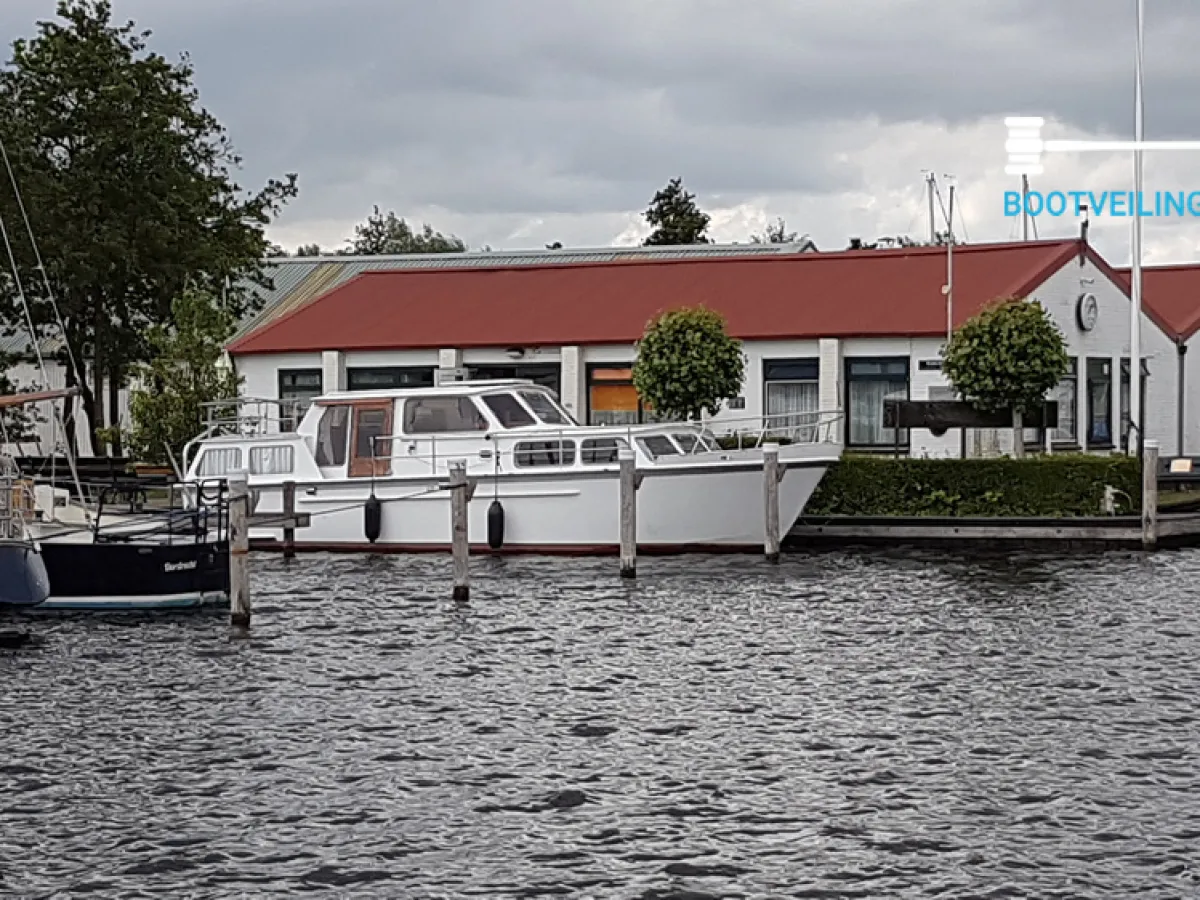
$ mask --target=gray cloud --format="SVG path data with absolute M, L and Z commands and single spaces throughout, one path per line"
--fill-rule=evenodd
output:
M 190 49 L 205 103 L 226 123 L 247 164 L 240 180 L 249 187 L 288 170 L 300 172 L 301 194 L 280 223 L 296 234 L 309 222 L 352 222 L 376 203 L 408 216 L 435 209 L 474 243 L 501 243 L 516 232 L 532 243 L 570 232 L 603 244 L 622 214 L 640 211 L 665 179 L 681 174 L 690 188 L 729 207 L 751 202 L 788 212 L 802 231 L 841 233 L 881 210 L 853 211 L 852 193 L 896 192 L 919 181 L 916 157 L 891 164 L 871 141 L 933 140 L 926 155 L 967 181 L 1003 164 L 993 135 L 942 159 L 942 145 L 928 126 L 962 130 L 1015 113 L 1044 114 L 1082 132 L 1129 134 L 1132 120 L 1133 0 L 656 0 L 471 0 L 421 4 L 391 0 L 257 0 L 251 3 L 228 0 L 115 0 L 116 13 L 155 31 L 154 46 L 167 54 Z M 1200 112 L 1192 100 L 1200 66 L 1189 41 L 1200 25 L 1200 6 L 1192 0 L 1155 0 L 1147 6 L 1147 131 L 1154 137 L 1200 137 Z M 36 18 L 53 15 L 53 0 L 8 0 L 0 6 L 0 35 L 29 34 Z

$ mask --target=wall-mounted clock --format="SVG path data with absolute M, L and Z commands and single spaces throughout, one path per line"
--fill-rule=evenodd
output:
M 1084 293 L 1079 296 L 1077 303 L 1076 315 L 1078 324 L 1081 330 L 1090 331 L 1095 327 L 1098 316 L 1098 302 L 1096 296 L 1091 293 Z

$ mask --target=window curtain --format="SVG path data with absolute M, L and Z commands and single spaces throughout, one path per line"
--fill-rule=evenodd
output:
M 848 388 L 849 410 L 850 414 L 849 439 L 851 444 L 862 445 L 891 445 L 895 443 L 895 429 L 883 427 L 884 403 L 886 399 L 906 399 L 907 387 L 902 383 L 881 380 L 875 381 L 854 379 L 850 381 Z M 901 444 L 907 440 L 906 430 L 901 430 L 899 437 Z
M 773 432 L 784 433 L 798 441 L 815 441 L 817 425 L 815 413 L 819 411 L 819 386 L 817 382 L 767 382 L 766 412 L 769 429 Z
M 1051 439 L 1055 442 L 1075 442 L 1077 421 L 1076 408 L 1077 393 L 1076 380 L 1073 376 L 1061 381 L 1052 394 L 1052 398 L 1058 405 L 1058 425 L 1051 433 Z

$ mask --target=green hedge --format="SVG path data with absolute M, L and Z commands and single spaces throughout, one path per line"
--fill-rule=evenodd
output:
M 847 455 L 825 475 L 804 511 L 808 515 L 977 516 L 1034 516 L 1055 517 L 1100 516 L 1105 484 L 1125 493 L 1116 495 L 1117 513 L 1128 513 L 1141 509 L 1140 462 L 1134 457 L 1063 454 L 1025 458 L 957 459 L 892 458 Z

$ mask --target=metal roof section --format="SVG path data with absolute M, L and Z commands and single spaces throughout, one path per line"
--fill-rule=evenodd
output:
M 329 255 L 302 257 L 276 257 L 268 260 L 263 273 L 273 281 L 273 289 L 267 290 L 247 279 L 240 282 L 239 286 L 262 301 L 259 312 L 243 321 L 230 341 L 235 341 L 273 320 L 287 314 L 365 272 L 422 269 L 457 269 L 473 267 L 503 267 L 556 264 L 564 265 L 636 259 L 671 259 L 746 256 L 818 252 L 815 243 L 806 238 L 796 242 L 776 244 L 698 244 L 692 245 L 541 249 L 363 256 Z

